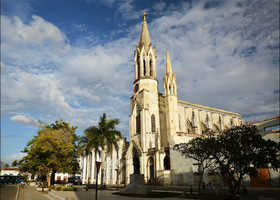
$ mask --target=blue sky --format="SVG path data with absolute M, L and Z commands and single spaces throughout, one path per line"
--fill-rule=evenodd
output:
M 140 36 L 143 12 L 148 12 L 147 19 L 151 40 L 157 51 L 157 76 L 159 83 L 159 90 L 163 93 L 162 81 L 165 68 L 165 52 L 169 50 L 172 67 L 177 78 L 178 99 L 240 113 L 246 121 L 251 122 L 265 119 L 279 115 L 279 0 L 271 0 L 249 1 L 245 0 L 235 1 L 218 0 L 214 1 L 200 0 L 196 1 L 184 0 L 167 1 L 163 0 L 142 1 L 126 0 L 25 0 L 21 1 L 1 0 L 1 159 L 8 163 L 23 156 L 20 152 L 37 131 L 38 127 L 36 121 L 40 120 L 49 123 L 61 118 L 73 125 L 78 126 L 77 134 L 81 135 L 88 126 L 97 125 L 100 116 L 105 112 L 109 118 L 119 118 L 120 122 L 118 127 L 128 139 L 128 120 L 130 112 L 130 98 L 133 94 L 134 68 L 133 55 Z

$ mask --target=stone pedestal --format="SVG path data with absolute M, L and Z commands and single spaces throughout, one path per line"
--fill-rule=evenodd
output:
M 131 174 L 130 177 L 130 183 L 119 193 L 128 194 L 147 194 L 152 192 L 147 188 L 146 188 L 144 184 L 145 184 L 144 179 L 144 174 Z

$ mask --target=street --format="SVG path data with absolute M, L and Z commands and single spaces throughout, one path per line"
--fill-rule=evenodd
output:
M 18 186 L 17 184 L 1 184 L 0 187 L 1 200 L 15 200 L 17 194 Z

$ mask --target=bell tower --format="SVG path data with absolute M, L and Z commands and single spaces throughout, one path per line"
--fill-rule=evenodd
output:
M 133 85 L 134 94 L 131 98 L 131 113 L 129 119 L 129 128 L 131 144 L 131 149 L 135 149 L 135 157 L 139 156 L 140 168 L 140 173 L 144 174 L 146 182 L 147 180 L 155 178 L 160 166 L 150 164 L 156 162 L 156 159 L 159 159 L 158 152 L 161 143 L 160 130 L 159 104 L 158 89 L 158 83 L 156 71 L 156 49 L 152 45 L 146 20 L 146 13 L 144 13 L 141 33 L 139 41 L 134 52 L 134 58 L 135 78 Z M 128 162 L 133 163 L 131 150 L 128 157 Z M 128 174 L 133 173 L 133 169 L 129 168 L 127 172 Z M 149 163 L 152 167 L 149 168 Z

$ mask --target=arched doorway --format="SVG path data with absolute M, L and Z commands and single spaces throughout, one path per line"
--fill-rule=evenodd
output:
M 140 162 L 138 153 L 136 149 L 134 147 L 133 150 L 133 162 L 134 170 L 134 174 L 140 174 Z
M 148 159 L 148 179 L 149 183 L 152 183 L 154 179 L 154 160 L 152 156 Z

